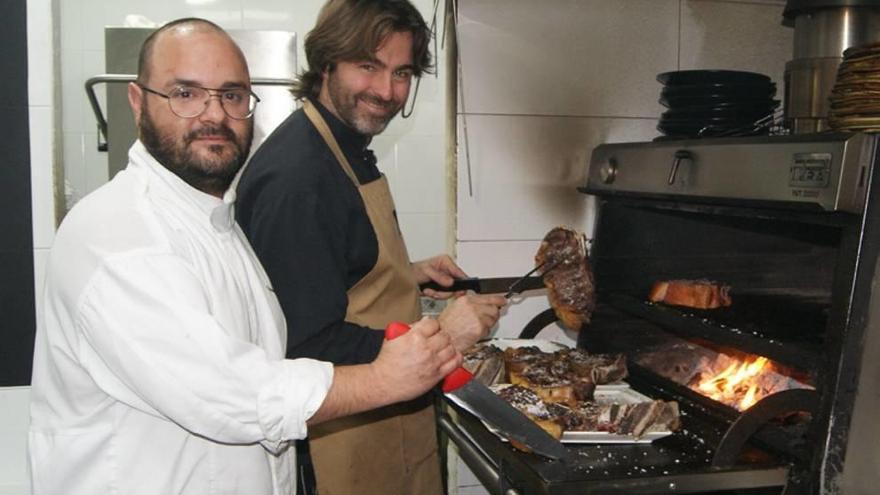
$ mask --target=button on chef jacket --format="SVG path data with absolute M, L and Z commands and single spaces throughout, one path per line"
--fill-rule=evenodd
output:
M 230 191 L 222 200 L 194 189 L 159 164 L 138 141 L 129 152 L 130 164 L 113 180 L 79 202 L 60 226 L 50 254 L 34 357 L 29 455 L 34 494 L 94 495 L 101 494 L 291 494 L 295 486 L 294 452 L 288 441 L 306 437 L 306 421 L 317 410 L 329 390 L 333 372 L 331 364 L 308 359 L 284 360 L 287 328 L 267 278 L 233 218 L 234 192 Z

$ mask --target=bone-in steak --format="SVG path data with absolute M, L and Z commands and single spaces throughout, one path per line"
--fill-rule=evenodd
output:
M 583 236 L 577 232 L 563 227 L 556 227 L 546 235 L 535 257 L 536 263 L 543 266 L 543 278 L 548 291 L 548 297 L 550 304 L 563 326 L 571 330 L 579 330 L 583 324 L 589 323 L 596 304 L 593 274 L 587 257 Z

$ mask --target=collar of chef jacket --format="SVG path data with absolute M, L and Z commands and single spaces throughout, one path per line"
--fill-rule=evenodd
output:
M 129 150 L 129 158 L 132 166 L 144 167 L 155 175 L 175 193 L 176 197 L 204 212 L 209 218 L 214 229 L 219 232 L 227 232 L 231 230 L 234 224 L 234 204 L 236 197 L 234 188 L 228 188 L 221 199 L 194 188 L 157 161 L 138 139 Z

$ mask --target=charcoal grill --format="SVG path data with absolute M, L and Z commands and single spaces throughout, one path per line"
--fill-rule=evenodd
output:
M 577 345 L 593 352 L 622 352 L 628 355 L 631 387 L 650 397 L 678 401 L 682 411 L 682 429 L 651 444 L 569 444 L 570 459 L 553 462 L 514 450 L 485 429 L 479 421 L 460 410 L 439 417 L 440 427 L 459 448 L 461 456 L 491 492 L 510 494 L 615 494 L 708 493 L 799 494 L 876 493 L 880 472 L 872 465 L 880 455 L 880 435 L 872 414 L 880 404 L 875 387 L 880 374 L 880 321 L 880 298 L 872 291 L 880 246 L 880 186 L 873 176 L 877 161 L 877 137 L 858 134 L 817 134 L 599 145 L 593 153 L 582 193 L 598 196 L 598 213 L 591 254 L 600 301 L 592 323 L 581 329 Z M 762 356 L 811 385 L 770 394 L 743 411 L 709 398 L 662 374 L 647 357 L 679 341 L 735 355 Z M 716 310 L 693 310 L 646 302 L 653 281 L 703 278 L 729 283 L 734 305 Z M 525 332 L 532 334 L 555 319 L 550 311 L 537 315 Z

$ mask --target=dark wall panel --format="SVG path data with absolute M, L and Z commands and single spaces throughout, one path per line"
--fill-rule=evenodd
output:
M 0 31 L 0 46 L 4 47 L 0 62 L 0 116 L 0 199 L 0 263 L 0 375 L 0 386 L 26 385 L 30 383 L 35 325 L 35 307 L 28 119 L 26 2 L 22 0 L 0 0 L 0 16 L 4 21 L 4 27 Z

